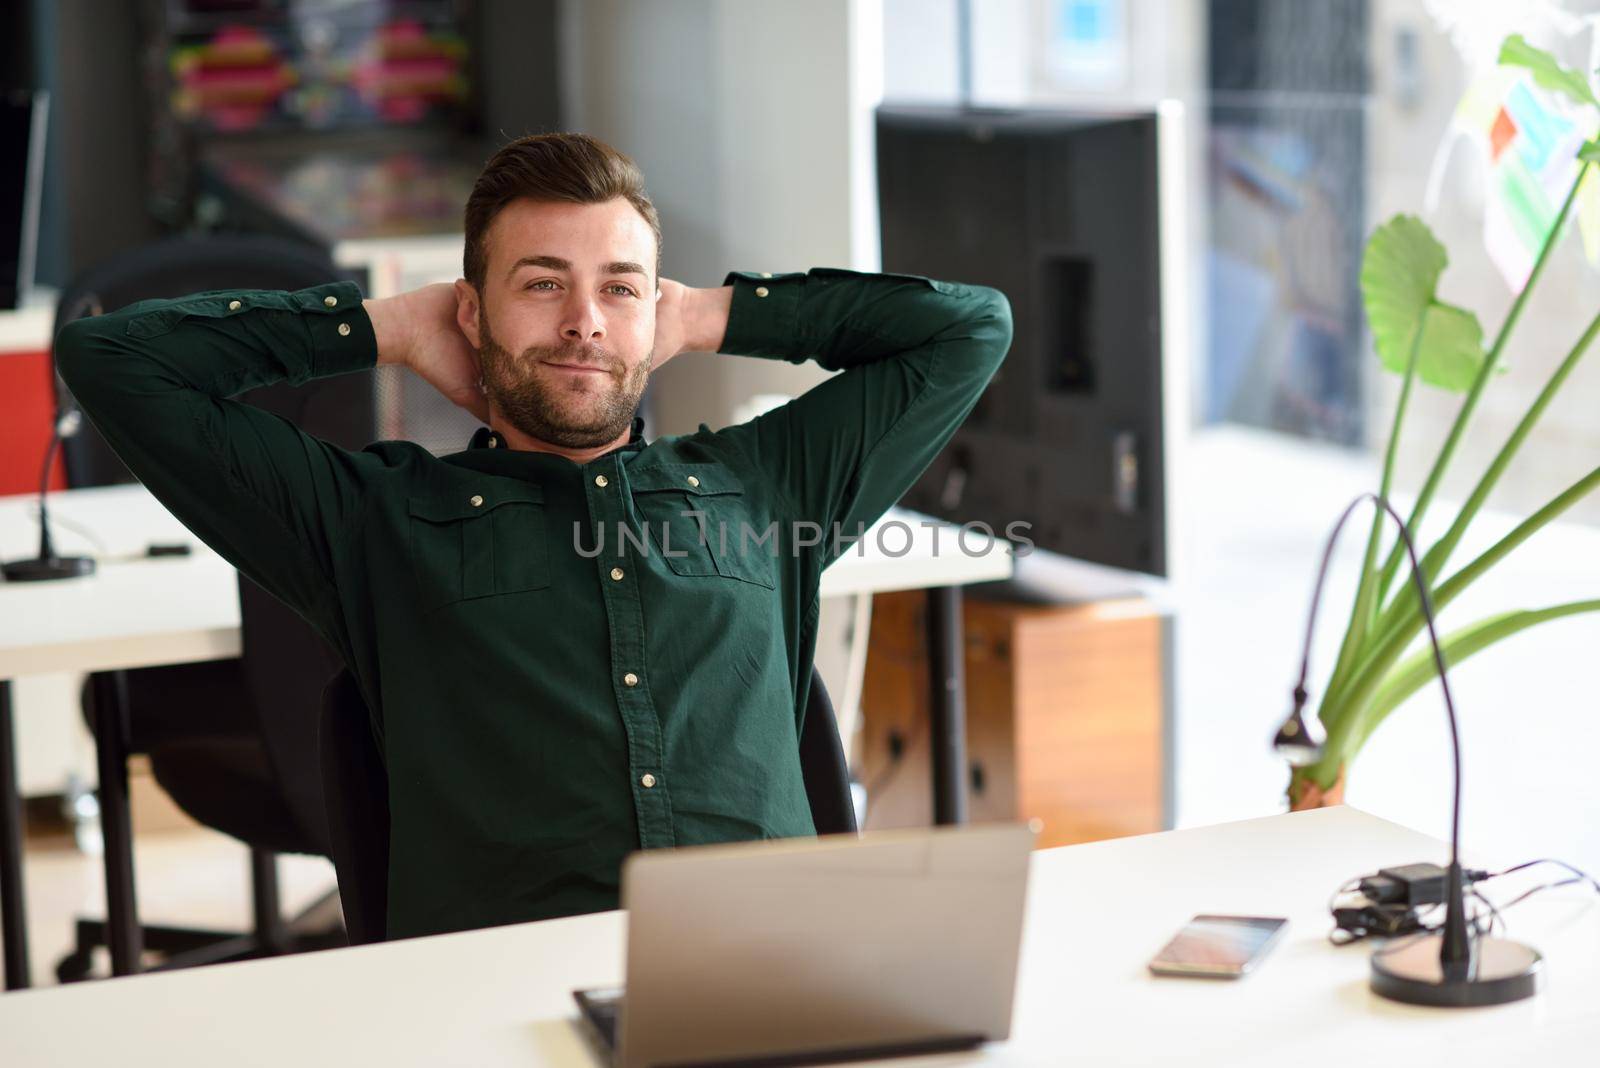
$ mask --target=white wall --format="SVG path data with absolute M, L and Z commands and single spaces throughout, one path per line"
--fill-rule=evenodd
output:
M 689 0 L 644 3 L 621 0 L 567 0 L 562 4 L 564 125 L 602 138 L 638 160 L 663 221 L 663 274 L 693 286 L 718 286 L 728 270 L 802 271 L 814 266 L 874 267 L 876 234 L 867 117 L 877 101 L 877 2 L 833 0 L 800 4 Z M 669 365 L 652 385 L 652 434 L 691 432 L 699 422 L 725 426 L 738 403 L 757 393 L 799 393 L 825 376 L 816 367 L 690 354 Z

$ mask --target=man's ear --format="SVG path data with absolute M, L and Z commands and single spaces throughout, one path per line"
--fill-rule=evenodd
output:
M 470 283 L 463 279 L 457 279 L 454 283 L 457 298 L 456 323 L 474 349 L 482 349 L 479 326 L 480 312 L 480 299 L 477 289 Z

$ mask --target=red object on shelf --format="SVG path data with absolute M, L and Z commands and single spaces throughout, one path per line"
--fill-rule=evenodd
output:
M 38 492 L 40 472 L 51 437 L 55 406 L 53 369 L 49 352 L 0 352 L 0 496 Z M 58 452 L 50 477 L 50 489 L 66 489 L 65 465 Z

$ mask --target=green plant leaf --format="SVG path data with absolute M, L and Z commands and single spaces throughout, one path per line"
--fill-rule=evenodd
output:
M 1551 54 L 1528 43 L 1521 34 L 1512 34 L 1504 40 L 1498 59 L 1499 65 L 1521 67 L 1528 70 L 1537 84 L 1544 89 L 1564 94 L 1576 103 L 1600 107 L 1600 101 L 1595 96 L 1584 74 L 1562 66 Z
M 1600 611 L 1600 600 L 1588 600 L 1554 606 L 1538 610 L 1513 610 L 1490 617 L 1456 631 L 1441 639 L 1447 667 L 1452 669 L 1474 654 L 1502 640 L 1538 624 L 1581 613 Z M 1437 670 L 1431 645 L 1425 646 L 1391 670 L 1363 714 L 1354 749 L 1358 751 L 1387 715 L 1436 677 Z
M 1485 360 L 1481 327 L 1472 312 L 1436 300 L 1437 284 L 1448 262 L 1446 251 L 1419 217 L 1402 213 L 1374 231 L 1365 248 L 1360 275 L 1362 295 L 1377 354 L 1388 371 L 1405 374 L 1418 328 L 1423 332 L 1415 372 L 1424 383 L 1459 393 L 1471 388 Z
M 1420 529 L 1434 494 L 1438 488 L 1494 370 L 1500 366 L 1500 359 L 1529 298 L 1540 280 L 1586 180 L 1592 177 L 1590 168 L 1595 165 L 1588 160 L 1582 160 L 1564 198 L 1554 223 L 1547 231 L 1526 283 L 1517 294 L 1490 347 L 1483 371 L 1466 395 L 1448 434 L 1418 495 L 1407 523 L 1412 530 Z M 1402 558 L 1401 544 L 1397 538 L 1380 574 L 1377 597 L 1380 603 L 1386 598 Z
M 1359 747 L 1356 733 L 1363 713 L 1406 649 L 1423 628 L 1422 614 L 1415 601 L 1397 600 L 1381 620 L 1347 682 L 1335 696 L 1331 689 L 1318 713 L 1329 734 L 1324 748 L 1337 760 L 1351 759 Z M 1485 572 L 1593 491 L 1600 489 L 1600 467 L 1596 467 L 1433 590 L 1432 599 L 1436 616 Z
M 1459 393 L 1466 392 L 1472 385 L 1484 362 L 1483 331 L 1475 315 L 1467 310 L 1449 304 L 1437 303 L 1429 309 L 1425 319 L 1417 374 L 1423 381 L 1436 387 Z
M 1600 162 L 1600 141 L 1592 141 L 1583 142 L 1577 154 L 1577 159 L 1590 162 Z

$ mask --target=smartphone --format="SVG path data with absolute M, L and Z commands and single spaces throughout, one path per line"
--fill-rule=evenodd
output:
M 1204 914 L 1194 916 L 1149 963 L 1150 971 L 1158 975 L 1235 979 L 1251 971 L 1267 954 L 1279 939 L 1288 922 L 1285 918 Z

